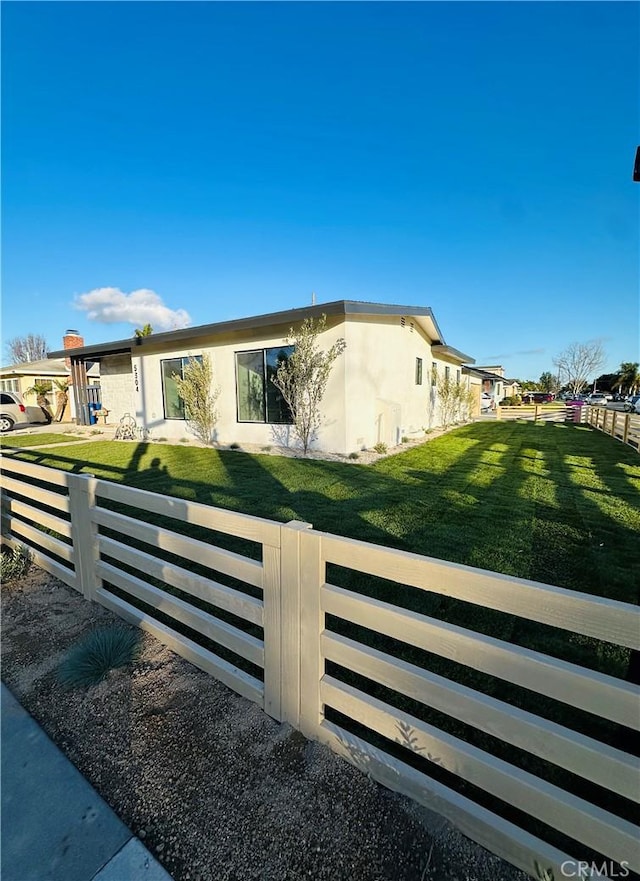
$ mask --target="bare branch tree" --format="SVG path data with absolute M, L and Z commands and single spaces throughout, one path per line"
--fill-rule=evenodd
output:
M 45 359 L 47 354 L 48 345 L 43 335 L 31 333 L 25 336 L 13 338 L 7 341 L 6 345 L 7 355 L 11 364 L 20 364 Z
M 572 394 L 577 395 L 588 383 L 590 379 L 601 367 L 605 360 L 605 353 L 600 340 L 592 340 L 584 343 L 574 342 L 552 360 L 557 369 L 562 384 L 568 386 Z
M 294 353 L 285 361 L 281 362 L 276 374 L 271 379 L 289 406 L 292 416 L 295 431 L 302 444 L 305 455 L 316 436 L 321 423 L 321 415 L 320 406 L 334 362 L 343 352 L 346 344 L 342 338 L 335 341 L 328 351 L 321 351 L 317 345 L 318 337 L 326 327 L 326 315 L 323 314 L 317 322 L 310 318 L 306 319 L 297 330 L 291 329 L 285 343 L 294 345 Z

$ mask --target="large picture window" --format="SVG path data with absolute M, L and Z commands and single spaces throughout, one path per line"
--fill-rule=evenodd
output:
M 293 354 L 294 346 L 282 346 L 276 348 L 262 349 L 236 353 L 237 418 L 238 422 L 258 422 L 272 424 L 290 424 L 292 420 L 289 407 L 272 380 L 277 372 L 279 365 Z
M 165 419 L 172 419 L 185 420 L 185 414 L 184 403 L 178 392 L 178 386 L 174 377 L 184 378 L 184 369 L 191 359 L 202 362 L 202 356 L 191 356 L 161 360 L 161 366 L 164 412 Z

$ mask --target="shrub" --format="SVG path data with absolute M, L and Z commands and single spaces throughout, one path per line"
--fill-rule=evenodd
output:
M 386 453 L 388 449 L 387 444 L 383 442 L 379 442 L 375 444 L 373 448 L 376 453 L 382 454 Z
M 19 545 L 11 550 L 3 550 L 0 556 L 0 580 L 4 582 L 18 578 L 26 574 L 31 564 L 31 553 L 25 545 Z
M 72 647 L 58 668 L 58 679 L 65 687 L 87 687 L 97 684 L 105 678 L 109 671 L 132 663 L 139 654 L 141 632 L 118 625 L 94 630 L 84 639 Z
M 349 453 L 348 456 L 349 459 L 355 460 L 359 458 L 359 453 L 354 451 L 354 452 Z
M 180 443 L 186 443 L 184 444 L 190 443 L 190 439 L 185 437 L 181 437 L 183 438 L 180 438 Z
M 167 438 L 165 437 L 159 437 L 155 439 L 158 443 L 167 441 Z
M 261 447 L 262 451 L 267 452 L 271 451 L 272 447 L 271 445 L 266 445 L 266 446 Z
M 411 439 L 407 436 L 403 436 L 402 439 L 402 443 L 404 444 L 409 442 L 410 440 Z
M 173 374 L 173 378 L 177 386 L 178 393 L 184 404 L 185 416 L 190 428 L 199 440 L 208 445 L 212 444 L 214 431 L 218 417 L 216 402 L 220 393 L 220 386 L 214 386 L 213 368 L 211 360 L 206 353 L 199 357 L 189 357 L 188 362 L 183 368 L 183 377 Z
M 240 448 L 240 444 L 236 442 L 234 442 L 229 445 L 229 449 L 234 450 L 239 450 Z

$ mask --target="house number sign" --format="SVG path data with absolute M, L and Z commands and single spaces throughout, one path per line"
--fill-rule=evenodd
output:
M 134 383 L 136 392 L 139 392 L 139 384 L 138 369 L 137 365 L 134 365 Z

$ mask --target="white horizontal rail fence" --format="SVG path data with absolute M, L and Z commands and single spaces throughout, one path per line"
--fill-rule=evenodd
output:
M 633 730 L 640 728 L 639 689 L 631 683 L 328 583 L 328 563 L 429 594 L 438 594 L 634 650 L 640 650 L 640 611 L 632 605 L 322 533 L 296 521 L 285 525 L 80 475 L 70 474 L 2 457 L 2 541 L 12 546 L 22 542 L 33 550 L 35 561 L 71 586 L 152 634 L 178 653 L 261 706 L 276 719 L 289 722 L 309 737 L 322 741 L 379 782 L 445 815 L 471 838 L 537 878 L 563 878 L 562 863 L 575 858 L 430 775 L 434 764 L 559 832 L 567 838 L 633 870 L 640 871 L 639 830 L 627 820 L 393 705 L 405 698 L 446 715 L 636 804 L 640 796 L 640 771 L 637 758 L 578 731 L 412 663 L 403 656 L 412 646 Z M 328 628 L 327 615 L 349 623 L 354 638 L 361 626 L 390 640 L 395 648 L 383 651 Z M 339 677 L 326 672 L 327 662 L 396 693 L 386 701 Z M 219 533 L 256 543 L 261 548 L 259 561 L 215 545 Z M 264 673 L 256 676 L 198 642 L 198 636 L 216 644 Z M 210 531 L 211 539 L 195 539 L 165 524 L 175 522 Z M 142 510 L 162 518 L 162 526 L 138 517 Z M 252 588 L 247 591 L 224 584 L 224 577 Z M 195 573 L 186 561 L 193 561 L 208 574 Z M 176 624 L 175 628 L 157 618 L 158 613 Z M 355 722 L 359 736 L 348 729 Z
M 2 468 L 2 488 L 1 525 L 2 542 L 10 547 L 25 545 L 30 548 L 33 561 L 42 568 L 75 589 L 81 589 L 77 571 L 77 534 L 77 518 L 72 523 L 71 514 L 71 488 L 80 478 L 75 475 L 3 456 L 1 460 Z
M 302 635 L 301 729 L 306 735 L 322 741 L 383 784 L 405 794 L 448 817 L 470 837 L 535 877 L 561 878 L 563 862 L 574 858 L 420 771 L 432 762 L 585 846 L 638 871 L 640 867 L 638 828 L 628 821 L 464 741 L 325 672 L 327 661 L 449 716 L 637 803 L 640 796 L 640 771 L 636 757 L 575 731 L 405 661 L 401 646 L 413 646 L 636 730 L 640 727 L 639 690 L 630 683 L 333 585 L 325 578 L 328 563 L 418 589 L 439 594 L 634 649 L 640 648 L 640 613 L 635 606 L 538 583 L 504 576 L 310 530 L 301 535 Z M 398 654 L 390 654 L 331 631 L 326 622 L 327 615 L 397 640 Z M 375 743 L 326 718 L 330 708 L 370 732 Z M 386 740 L 414 755 L 408 763 L 383 747 Z
M 601 407 L 587 407 L 586 422 L 593 427 L 630 446 L 640 452 L 640 414 L 626 413 Z

